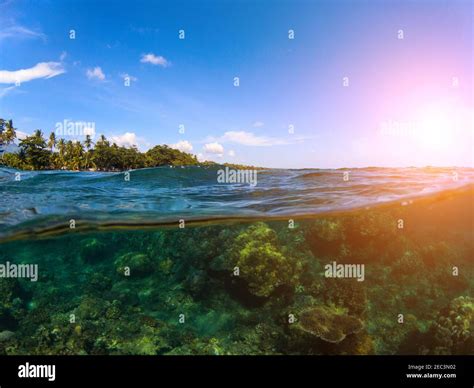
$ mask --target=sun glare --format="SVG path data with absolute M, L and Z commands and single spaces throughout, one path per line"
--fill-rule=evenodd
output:
M 460 107 L 448 102 L 440 104 L 434 104 L 426 106 L 419 110 L 416 116 L 414 128 L 414 137 L 419 146 L 428 150 L 443 150 L 447 151 L 453 147 L 453 142 L 460 130 L 463 132 L 465 126 L 467 125 L 466 114 Z M 466 141 L 469 139 L 466 136 Z

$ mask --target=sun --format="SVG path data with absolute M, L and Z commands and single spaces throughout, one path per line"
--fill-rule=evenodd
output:
M 452 146 L 458 127 L 460 120 L 460 112 L 454 105 L 447 103 L 442 104 L 432 104 L 424 107 L 419 110 L 416 116 L 413 134 L 416 142 L 421 148 L 429 150 L 447 150 Z

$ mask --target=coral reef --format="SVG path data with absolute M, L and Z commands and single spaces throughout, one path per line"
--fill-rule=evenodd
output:
M 122 255 L 115 260 L 115 267 L 117 272 L 122 275 L 126 272 L 127 268 L 130 272 L 128 276 L 132 275 L 139 276 L 145 276 L 153 272 L 154 268 L 152 261 L 147 254 L 137 252 L 125 253 L 127 254 Z
M 473 322 L 474 318 L 474 291 L 473 241 L 455 218 L 437 224 L 435 232 L 430 225 L 415 222 L 427 214 L 436 219 L 428 208 L 411 220 L 405 208 L 394 207 L 299 221 L 290 229 L 286 220 L 166 229 L 103 231 L 84 234 L 70 234 L 20 242 L 2 242 L 1 259 L 28 262 L 34 258 L 40 269 L 39 282 L 22 279 L 0 279 L 0 354 L 205 354 L 209 355 L 248 354 L 474 354 Z M 333 261 L 364 264 L 366 280 L 324 277 L 324 265 Z M 407 229 L 397 230 L 396 219 L 406 218 Z M 126 276 L 126 267 L 130 268 L 130 276 Z
M 345 314 L 344 311 L 333 307 L 323 306 L 319 306 L 305 310 L 299 314 L 299 322 L 301 329 L 329 343 L 338 343 L 345 339 L 347 335 L 357 333 L 363 329 L 364 325 L 358 318 Z
M 436 354 L 464 354 L 468 352 L 474 352 L 474 298 L 466 296 L 460 296 L 452 301 L 447 308 L 443 309 L 434 323 L 430 331 L 433 336 L 434 344 L 432 351 Z
M 4 279 L 0 278 L 0 330 L 13 330 L 17 327 L 19 318 L 25 313 L 24 304 L 25 293 L 22 289 L 17 279 Z
M 264 223 L 258 223 L 251 226 L 236 237 L 233 245 L 229 250 L 232 258 L 242 277 L 246 281 L 251 292 L 257 296 L 268 297 L 280 286 L 287 285 L 291 286 L 298 282 L 298 277 L 301 272 L 301 266 L 289 257 L 283 254 L 278 247 L 277 233 Z
M 367 309 L 367 293 L 365 284 L 354 279 L 324 279 L 324 287 L 321 292 L 323 298 L 327 304 L 332 304 L 339 307 L 347 309 L 349 314 L 361 317 Z
M 88 238 L 81 241 L 81 245 L 79 250 L 79 254 L 82 260 L 87 263 L 97 261 L 103 259 L 107 254 L 107 245 L 98 239 L 96 238 Z

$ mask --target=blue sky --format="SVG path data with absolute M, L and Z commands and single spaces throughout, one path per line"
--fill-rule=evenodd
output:
M 38 128 L 48 133 L 66 120 L 93 123 L 96 135 L 103 134 L 121 144 L 135 143 L 143 150 L 155 144 L 168 144 L 211 160 L 290 168 L 437 165 L 473 166 L 472 95 L 472 4 L 468 1 L 303 1 L 195 1 L 173 2 L 151 1 L 0 1 L 0 117 L 11 118 L 20 132 L 29 133 Z M 123 85 L 126 74 L 130 80 L 130 86 Z M 185 38 L 179 40 L 179 30 L 184 30 Z M 240 85 L 234 87 L 234 77 L 239 77 Z M 70 30 L 75 30 L 75 39 L 70 39 Z M 289 30 L 294 30 L 294 39 L 289 39 Z M 184 125 L 184 134 L 179 132 L 180 125 Z

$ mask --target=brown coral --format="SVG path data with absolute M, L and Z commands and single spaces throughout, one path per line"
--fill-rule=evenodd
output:
M 363 328 L 363 324 L 361 320 L 355 317 L 346 314 L 341 310 L 331 307 L 322 306 L 310 308 L 304 311 L 300 314 L 299 319 L 300 328 L 305 331 L 312 334 L 326 342 L 333 343 L 338 343 L 345 339 L 347 335 L 359 332 Z

